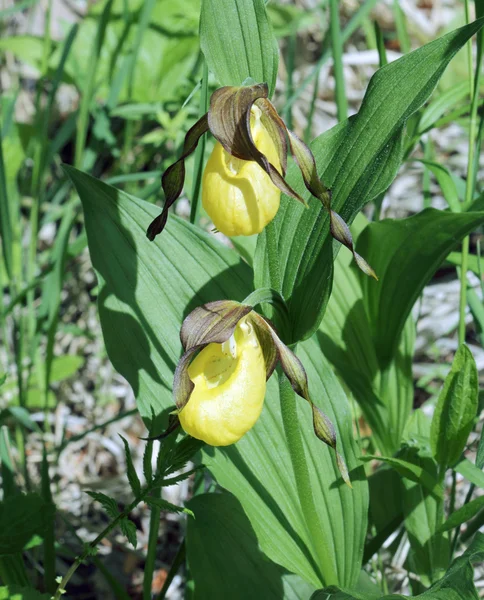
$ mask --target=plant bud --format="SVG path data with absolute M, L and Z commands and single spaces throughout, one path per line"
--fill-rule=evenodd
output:
M 188 401 L 179 414 L 180 423 L 186 433 L 213 446 L 225 446 L 237 442 L 245 433 L 251 429 L 259 417 L 262 410 L 266 388 L 266 371 L 264 358 L 258 338 L 250 322 L 244 317 L 238 323 L 232 336 L 224 344 L 211 343 L 198 354 L 188 368 L 188 374 L 194 386 Z
M 202 200 L 204 208 L 219 231 L 228 236 L 249 236 L 261 232 L 277 213 L 280 202 L 280 191 L 272 182 L 269 176 L 256 162 L 242 160 L 231 155 L 217 142 L 207 163 L 203 177 Z M 276 169 L 281 170 L 280 162 L 274 142 L 262 123 L 260 109 L 254 105 L 251 110 L 251 133 L 256 147 Z

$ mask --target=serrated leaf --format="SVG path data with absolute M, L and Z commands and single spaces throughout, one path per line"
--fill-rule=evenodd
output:
M 164 479 L 162 483 L 162 487 L 167 487 L 178 484 L 178 483 L 183 481 L 189 478 L 193 474 L 198 471 L 205 468 L 205 465 L 199 465 L 179 475 Z
M 163 511 L 166 511 L 178 513 L 183 513 L 194 517 L 193 512 L 187 508 L 175 505 L 161 498 L 151 497 L 147 497 L 145 500 L 148 505 L 152 507 L 155 507 Z
M 430 441 L 434 457 L 441 466 L 446 467 L 451 466 L 457 462 L 466 444 L 469 435 L 472 429 L 478 406 L 478 374 L 474 358 L 467 346 L 463 344 L 457 350 L 451 369 L 444 382 L 435 410 L 432 421 Z
M 257 82 L 267 82 L 271 96 L 274 91 L 278 67 L 278 47 L 272 31 L 272 26 L 267 16 L 263 0 L 203 0 L 200 18 L 200 45 L 209 67 L 221 85 L 242 85 L 249 77 Z
M 119 515 L 119 511 L 117 503 L 114 499 L 101 492 L 87 491 L 86 493 L 93 498 L 93 499 L 101 504 L 108 515 L 111 519 L 115 519 Z
M 135 548 L 137 547 L 137 530 L 136 525 L 127 517 L 122 518 L 119 523 L 122 532 L 126 537 L 131 545 Z
M 152 461 L 153 447 L 153 441 L 151 439 L 147 441 L 143 455 L 143 472 L 146 482 L 150 483 L 153 477 Z
M 139 497 L 141 492 L 141 483 L 134 467 L 131 454 L 127 440 L 122 436 L 120 435 L 124 445 L 125 449 L 126 463 L 127 471 L 127 475 L 130 486 L 135 498 Z

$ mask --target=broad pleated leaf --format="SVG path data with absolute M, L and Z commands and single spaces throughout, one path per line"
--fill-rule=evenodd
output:
M 158 211 L 156 207 L 136 199 L 73 169 L 68 169 L 83 202 L 90 253 L 100 282 L 99 309 L 107 350 L 113 364 L 132 386 L 143 418 L 149 422 L 153 410 L 157 418 L 167 407 L 173 406 L 172 389 L 175 366 L 182 352 L 179 334 L 183 319 L 194 308 L 210 301 L 225 299 L 241 301 L 251 293 L 251 270 L 235 253 L 195 228 L 175 217 L 170 220 L 164 233 L 152 244 L 145 236 L 146 226 Z M 241 501 L 258 538 L 262 551 L 272 560 L 316 586 L 323 583 L 316 560 L 318 544 L 327 545 L 328 559 L 334 561 L 339 583 L 348 585 L 356 580 L 360 570 L 366 526 L 368 498 L 366 479 L 356 457 L 349 406 L 343 391 L 314 341 L 309 341 L 297 351 L 307 371 L 311 398 L 331 419 L 335 427 L 340 451 L 349 469 L 353 490 L 345 485 L 339 473 L 334 453 L 314 436 L 310 407 L 303 399 L 297 404 L 302 437 L 308 458 L 310 481 L 322 525 L 321 535 L 316 541 L 310 538 L 299 501 L 281 416 L 277 383 L 274 377 L 269 381 L 265 407 L 257 424 L 238 444 L 224 449 L 208 449 L 204 457 L 221 485 L 233 492 Z
M 307 600 L 314 591 L 314 587 L 296 575 L 291 574 L 267 558 L 258 547 L 256 535 L 239 501 L 231 494 L 203 494 L 195 497 L 187 504 L 196 517 L 187 519 L 187 553 L 191 574 L 195 583 L 194 600 L 210 600 L 245 600 L 249 598 L 263 598 L 269 600 Z
M 33 536 L 38 535 L 43 536 L 48 526 L 51 526 L 51 522 L 53 514 L 53 505 L 49 505 L 37 493 L 31 493 L 27 494 L 18 494 L 9 497 L 0 502 L 0 555 L 6 555 L 15 554 L 23 551 L 25 545 L 30 541 Z
M 146 227 L 159 211 L 154 205 L 138 200 L 73 168 L 66 168 L 82 200 L 90 253 L 99 282 L 98 304 L 107 352 L 114 366 L 128 380 L 134 391 L 142 417 L 149 422 L 153 410 L 156 417 L 160 416 L 163 410 L 173 405 L 172 388 L 174 370 L 182 352 L 179 334 L 183 319 L 193 308 L 211 301 L 223 299 L 243 300 L 250 291 L 251 270 L 234 252 L 225 248 L 212 237 L 173 216 L 162 235 L 151 243 L 145 236 Z M 151 432 L 153 436 L 161 432 L 166 420 Z
M 220 484 L 238 497 L 256 532 L 262 551 L 277 563 L 301 576 L 315 585 L 321 580 L 317 557 L 324 553 L 334 564 L 339 581 L 350 585 L 356 581 L 360 572 L 367 517 L 368 490 L 364 472 L 356 457 L 356 449 L 353 440 L 350 408 L 346 398 L 315 340 L 309 340 L 300 346 L 298 354 L 307 372 L 311 398 L 330 418 L 335 427 L 339 448 L 346 462 L 353 488 L 349 488 L 340 476 L 334 453 L 314 436 L 310 406 L 302 400 L 296 403 L 300 429 L 308 463 L 310 480 L 321 526 L 321 537 L 317 541 L 310 537 L 300 505 L 279 402 L 279 390 L 274 376 L 269 382 L 264 409 L 256 425 L 236 445 L 215 451 L 207 447 L 204 452 L 203 462 L 208 466 Z
M 406 121 L 428 98 L 450 60 L 472 35 L 482 27 L 483 21 L 479 20 L 426 45 L 379 70 L 372 78 L 359 113 L 316 139 L 311 147 L 316 159 L 319 176 L 332 191 L 332 207 L 349 224 L 363 206 L 388 188 L 398 169 L 403 157 L 402 138 Z M 284 198 L 276 219 L 259 237 L 255 263 L 256 287 L 271 287 L 281 292 L 288 302 L 291 320 L 294 324 L 287 343 L 307 338 L 316 330 L 324 313 L 331 289 L 333 248 L 329 233 L 329 217 L 316 200 L 312 199 L 308 210 Z M 287 179 L 290 185 L 307 199 L 296 168 L 291 168 Z M 380 277 L 380 272 L 369 256 L 358 250 Z
M 379 283 L 362 279 L 364 301 L 371 326 L 371 332 L 380 367 L 385 368 L 393 358 L 402 330 L 415 302 L 433 274 L 448 254 L 463 237 L 484 222 L 484 213 L 465 213 L 455 214 L 434 209 L 427 209 L 416 215 L 402 220 L 386 220 L 371 224 L 363 231 L 358 240 L 357 248 L 371 263 L 379 275 L 380 279 Z
M 271 24 L 266 13 L 264 0 L 203 0 L 200 19 L 200 44 L 210 70 L 212 71 L 221 85 L 241 85 L 246 79 L 251 78 L 257 82 L 267 82 L 271 97 L 274 91 L 278 67 L 278 49 Z
M 405 425 L 411 411 L 414 393 L 411 369 L 413 353 L 414 321 L 409 318 L 393 361 L 384 373 L 380 370 L 373 343 L 371 328 L 364 305 L 361 284 L 362 279 L 352 264 L 352 255 L 340 251 L 335 262 L 333 290 L 324 318 L 316 335 L 326 357 L 331 363 L 350 390 L 362 409 L 365 418 L 373 433 L 373 438 L 382 454 L 391 455 L 399 448 Z M 369 223 L 360 214 L 354 224 L 357 233 Z
M 432 586 L 429 590 L 415 596 L 405 596 L 398 594 L 386 595 L 382 596 L 364 593 L 359 590 L 351 591 L 346 591 L 330 588 L 316 592 L 310 600 L 375 600 L 379 598 L 383 600 L 399 600 L 405 598 L 412 598 L 424 600 L 478 600 L 480 596 L 474 584 L 474 574 L 473 565 L 484 560 L 484 534 L 478 533 L 470 546 L 463 555 L 456 559 L 442 578 Z

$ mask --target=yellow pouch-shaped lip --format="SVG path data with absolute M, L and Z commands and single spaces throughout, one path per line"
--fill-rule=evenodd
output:
M 186 405 L 179 413 L 179 419 L 182 427 L 188 434 L 213 446 L 225 446 L 237 442 L 245 433 L 251 429 L 259 417 L 262 410 L 266 387 L 266 374 L 264 358 L 258 339 L 250 323 L 244 318 L 238 324 L 233 336 L 223 344 L 210 344 L 199 353 L 188 369 L 189 376 L 195 386 Z
M 237 159 L 226 152 L 221 144 L 217 142 L 207 163 L 203 177 L 202 200 L 205 209 L 218 230 L 228 236 L 251 235 L 261 232 L 277 213 L 280 202 L 280 191 L 272 182 L 267 174 L 256 162 Z M 255 105 L 252 109 L 251 132 L 255 145 L 277 169 L 281 169 L 277 151 L 271 138 L 260 121 L 260 111 Z

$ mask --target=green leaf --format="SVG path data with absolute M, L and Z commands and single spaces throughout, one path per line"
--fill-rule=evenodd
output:
M 484 556 L 484 534 L 478 533 L 470 546 L 463 555 L 457 558 L 452 564 L 443 577 L 424 593 L 408 597 L 397 594 L 378 596 L 357 591 L 343 590 L 333 587 L 317 591 L 310 600 L 374 600 L 378 597 L 382 600 L 397 600 L 405 598 L 412 598 L 424 600 L 478 600 L 480 596 L 474 584 L 474 577 L 473 564 L 483 561 Z
M 101 504 L 108 515 L 112 519 L 118 518 L 119 512 L 117 502 L 112 498 L 101 492 L 87 491 L 86 493 Z
M 477 498 L 466 504 L 450 515 L 446 522 L 438 530 L 442 532 L 451 530 L 459 526 L 473 518 L 484 506 L 484 495 Z
M 416 215 L 402 220 L 386 220 L 370 224 L 358 238 L 357 250 L 367 258 L 378 274 L 380 281 L 362 280 L 365 305 L 372 330 L 372 336 L 380 366 L 383 370 L 393 358 L 405 323 L 415 302 L 432 275 L 460 239 L 484 222 L 484 213 L 467 213 L 455 214 L 434 209 L 427 209 Z
M 437 497 L 442 497 L 442 492 L 441 487 L 438 483 L 437 479 L 433 477 L 423 468 L 419 465 L 409 461 L 399 458 L 379 456 L 369 455 L 365 455 L 360 457 L 363 462 L 367 462 L 375 460 L 382 461 L 393 468 L 404 477 L 425 487 L 427 491 L 433 494 Z
M 272 31 L 272 26 L 267 16 L 263 0 L 202 0 L 200 20 L 200 44 L 210 70 L 214 73 L 220 84 L 239 86 L 249 77 L 257 83 L 267 83 L 269 87 L 269 97 L 273 95 L 278 69 L 278 47 Z
M 137 546 L 137 529 L 135 524 L 127 517 L 122 518 L 119 523 L 122 532 L 128 540 L 128 541 L 135 549 Z
M 145 30 L 136 56 L 136 63 L 132 73 L 131 87 L 128 77 L 134 50 L 137 44 L 143 2 L 129 2 L 127 14 L 121 5 L 117 11 L 114 4 L 106 29 L 95 74 L 96 99 L 108 101 L 110 106 L 126 101 L 147 103 L 168 101 L 179 97 L 180 89 L 192 75 L 199 46 L 197 33 L 198 23 L 199 0 L 185 0 L 182 12 L 177 0 L 158 0 L 153 8 L 149 25 Z M 93 4 L 87 16 L 81 21 L 79 30 L 66 63 L 64 77 L 69 83 L 74 82 L 78 89 L 83 89 L 91 67 L 91 50 L 95 42 L 101 13 L 106 5 L 104 1 Z M 61 47 L 51 56 L 51 65 L 58 65 Z M 42 56 L 41 50 L 36 56 Z
M 128 442 L 124 437 L 120 435 L 124 445 L 125 451 L 126 461 L 127 475 L 130 486 L 135 498 L 139 497 L 141 493 L 141 483 L 135 469 L 132 459 L 131 453 Z
M 193 512 L 189 509 L 181 506 L 175 505 L 161 498 L 153 497 L 146 497 L 145 502 L 151 507 L 155 507 L 163 511 L 166 511 L 178 513 L 184 513 L 193 517 L 194 516 Z
M 371 525 L 375 528 L 375 534 L 373 538 L 367 541 L 365 548 L 364 563 L 370 560 L 372 556 L 376 553 L 390 536 L 401 524 L 403 520 L 402 504 L 401 500 L 402 494 L 402 485 L 400 476 L 394 469 L 382 466 L 371 475 L 368 480 L 370 494 L 369 513 Z
M 32 588 L 27 587 L 23 587 L 16 585 L 10 585 L 8 586 L 0 586 L 0 600 L 51 600 L 52 594 L 42 593 Z
M 445 468 L 456 463 L 465 447 L 469 435 L 472 429 L 478 406 L 478 374 L 474 358 L 467 346 L 463 344 L 458 348 L 450 371 L 446 378 L 436 406 L 432 421 L 430 441 L 434 457 L 441 466 Z
M 423 111 L 418 126 L 418 131 L 419 135 L 432 128 L 436 122 L 444 115 L 444 113 L 453 107 L 459 102 L 468 96 L 469 90 L 469 86 L 467 81 L 463 81 L 439 94 Z
M 148 224 L 158 212 L 156 207 L 131 197 L 69 167 L 69 173 L 83 201 L 90 254 L 100 282 L 99 308 L 107 351 L 114 365 L 132 386 L 143 418 L 150 421 L 152 408 L 159 421 L 159 432 L 167 421 L 160 418 L 164 409 L 173 405 L 171 389 L 175 367 L 182 350 L 179 335 L 182 319 L 194 308 L 212 300 L 229 299 L 241 302 L 252 290 L 252 272 L 236 253 L 189 224 L 172 217 L 162 235 L 151 244 L 144 233 Z M 352 428 L 351 414 L 346 397 L 314 339 L 302 345 L 298 353 L 308 374 L 310 397 L 329 417 L 335 426 L 339 446 L 349 469 L 353 490 L 341 480 L 334 454 L 313 435 L 311 408 L 302 400 L 297 406 L 302 438 L 308 461 L 309 476 L 322 527 L 321 538 L 313 539 L 309 536 L 304 515 L 299 504 L 295 479 L 282 422 L 277 382 L 270 379 L 265 407 L 257 424 L 236 446 L 206 450 L 205 457 L 220 484 L 233 492 L 240 500 L 258 537 L 263 551 L 273 560 L 315 585 L 322 585 L 322 580 L 316 560 L 316 545 L 327 544 L 340 583 L 351 584 L 359 577 L 367 522 L 368 500 L 367 484 L 362 467 L 357 460 Z M 178 469 L 203 445 L 188 438 L 184 449 L 177 454 Z
M 440 578 L 445 572 L 449 563 L 450 551 L 447 533 L 439 533 L 438 530 L 444 519 L 444 509 L 443 488 L 442 481 L 437 487 L 433 493 L 429 491 L 427 484 L 417 483 L 409 478 L 403 477 L 402 505 L 405 518 L 405 526 L 411 548 L 408 559 L 408 567 L 419 576 L 423 585 L 428 586 Z M 428 443 L 430 432 L 430 420 L 420 409 L 413 413 L 406 429 L 405 435 L 409 443 L 420 440 L 420 447 L 405 446 L 398 455 L 407 463 L 412 463 L 423 471 L 430 482 L 440 480 L 438 467 L 429 452 Z
M 453 212 L 461 212 L 462 208 L 459 197 L 456 184 L 449 170 L 444 166 L 436 162 L 427 160 L 420 159 L 419 161 L 434 175 L 442 191 L 444 197 L 447 203 Z
M 351 223 L 358 211 L 368 202 L 387 189 L 397 172 L 403 157 L 402 141 L 406 121 L 428 98 L 450 60 L 472 35 L 482 27 L 484 21 L 480 20 L 438 39 L 380 69 L 372 78 L 359 113 L 316 139 L 311 147 L 316 159 L 319 175 L 325 184 L 332 189 L 332 207 L 347 222 Z M 305 210 L 296 203 L 283 198 L 276 219 L 259 237 L 255 260 L 256 287 L 271 287 L 281 292 L 287 302 L 293 328 L 285 342 L 290 343 L 307 338 L 316 330 L 322 318 L 331 290 L 333 247 L 329 234 L 329 217 L 317 200 L 311 199 L 309 209 Z M 287 178 L 289 184 L 307 198 L 303 191 L 297 169 L 293 168 Z M 380 272 L 369 256 L 359 252 L 381 277 Z M 378 249 L 382 256 L 386 253 Z
M 340 251 L 336 259 L 332 294 L 324 318 L 316 335 L 326 357 L 332 364 L 339 375 L 351 391 L 372 431 L 374 441 L 382 454 L 391 456 L 399 449 L 406 422 L 412 409 L 414 394 L 412 374 L 412 364 L 415 326 L 411 317 L 407 320 L 399 346 L 393 360 L 385 371 L 381 371 L 376 354 L 371 333 L 371 328 L 363 302 L 363 293 L 361 287 L 361 280 L 356 269 L 351 267 L 351 254 Z M 355 229 L 363 229 L 368 221 L 360 214 L 355 222 Z
M 255 532 L 240 503 L 232 494 L 203 494 L 195 497 L 188 503 L 196 518 L 187 521 L 187 554 L 191 573 L 195 582 L 195 600 L 209 598 L 213 600 L 260 598 L 278 600 L 307 600 L 315 588 L 297 576 L 289 573 L 284 569 L 268 559 L 259 549 Z
M 355 583 L 359 575 L 366 531 L 368 492 L 364 472 L 356 457 L 356 447 L 353 439 L 350 407 L 346 398 L 315 340 L 311 339 L 299 347 L 298 354 L 307 372 L 311 398 L 330 418 L 335 427 L 338 443 L 348 468 L 353 489 L 349 489 L 340 476 L 334 453 L 317 439 L 313 432 L 311 408 L 302 400 L 296 404 L 301 435 L 308 464 L 310 482 L 321 530 L 321 538 L 314 539 L 308 533 L 304 514 L 299 503 L 295 477 L 281 414 L 279 391 L 275 378 L 269 380 L 264 409 L 257 423 L 236 445 L 218 449 L 207 447 L 203 449 L 203 461 L 220 484 L 239 499 L 256 533 L 261 549 L 270 559 L 316 586 L 321 579 L 318 566 L 318 545 L 328 548 L 328 560 L 332 560 L 340 582 Z
M 173 374 L 182 350 L 179 334 L 183 318 L 195 307 L 214 300 L 227 299 L 242 301 L 251 290 L 251 271 L 235 252 L 223 247 L 217 240 L 174 216 L 171 217 L 162 235 L 153 243 L 146 238 L 146 227 L 159 212 L 155 206 L 134 198 L 79 171 L 66 167 L 83 203 L 90 255 L 100 283 L 98 304 L 107 352 L 114 366 L 128 381 L 134 390 L 141 416 L 149 423 L 153 410 L 157 421 L 153 430 L 153 436 L 164 430 L 168 417 L 161 418 L 163 410 L 173 405 L 172 390 Z
M 484 489 L 484 473 L 481 468 L 475 465 L 466 458 L 462 458 L 453 468 L 453 470 L 462 475 L 469 481 L 481 489 Z
M 53 506 L 47 503 L 37 493 L 31 493 L 27 494 L 17 494 L 9 497 L 0 502 L 0 555 L 11 554 L 22 552 L 23 548 L 31 539 L 35 535 L 43 536 L 52 519 L 53 511 Z

